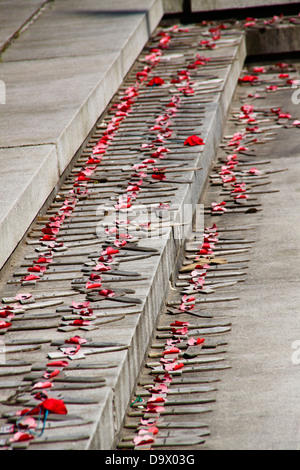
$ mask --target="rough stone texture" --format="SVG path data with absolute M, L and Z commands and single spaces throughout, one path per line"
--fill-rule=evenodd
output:
M 264 27 L 254 30 L 249 30 L 247 33 L 247 55 L 271 54 L 292 52 L 300 50 L 300 26 L 296 25 L 292 27 L 285 25 L 281 25 L 279 28 L 273 29 L 264 28 Z
M 252 0 L 191 0 L 192 4 L 192 12 L 203 11 L 207 11 L 227 9 L 241 8 L 260 7 L 275 6 L 296 4 L 299 2 L 287 0 L 266 0 L 262 1 Z
M 299 2 L 287 0 L 266 0 L 262 1 L 252 0 L 187 0 L 189 1 L 181 0 L 163 0 L 164 8 L 165 13 L 180 13 L 187 10 L 187 8 L 190 8 L 192 12 L 206 11 L 221 10 L 234 9 L 238 9 L 254 7 L 261 7 L 287 5 L 297 4 Z
M 48 1 L 42 0 L 25 0 L 22 2 L 18 2 L 18 6 L 16 9 L 16 3 L 9 0 L 0 0 L 0 9 L 1 13 L 0 20 L 0 50 L 15 36 L 17 36 L 18 32 L 23 28 L 32 17 L 34 17 L 47 2 Z

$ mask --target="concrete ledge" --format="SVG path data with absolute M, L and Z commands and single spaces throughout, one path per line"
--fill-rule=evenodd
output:
M 250 8 L 276 6 L 289 6 L 295 4 L 295 5 L 300 3 L 292 0 L 264 0 L 260 1 L 256 0 L 191 0 L 192 12 L 203 11 L 234 9 Z
M 56 185 L 58 179 L 57 160 L 57 155 L 55 145 L 43 145 L 39 146 L 19 147 L 16 153 L 16 148 L 0 149 L 1 174 L 0 179 L 0 238 L 1 242 L 0 259 L 0 266 L 4 264 L 8 256 L 12 253 L 19 241 L 23 236 L 27 229 L 28 220 L 32 220 L 34 207 L 40 207 Z M 40 180 L 44 184 L 37 184 Z
M 263 27 L 247 31 L 247 52 L 248 56 L 255 55 L 285 53 L 299 51 L 300 49 L 300 25 L 295 25 L 291 26 L 287 25 L 281 25 L 279 28 L 273 29 Z
M 0 143 L 3 155 L 9 151 L 11 161 L 16 161 L 22 153 L 22 148 L 36 146 L 35 153 L 41 149 L 40 161 L 44 160 L 43 148 L 48 145 L 53 146 L 53 151 L 46 156 L 48 168 L 47 179 L 33 169 L 25 169 L 28 182 L 33 182 L 40 197 L 32 198 L 29 189 L 30 185 L 14 185 L 14 194 L 16 199 L 22 201 L 28 210 L 23 213 L 21 219 L 16 218 L 7 193 L 3 191 L 1 201 L 0 226 L 6 219 L 6 227 L 0 227 L 0 234 L 5 233 L 8 240 L 1 248 L 0 269 L 28 228 L 72 158 L 91 130 L 98 117 L 104 110 L 151 34 L 163 15 L 161 0 L 144 0 L 142 4 L 136 0 L 127 0 L 122 10 L 107 1 L 101 1 L 100 9 L 97 0 L 78 1 L 63 0 L 51 4 L 29 28 L 3 53 L 0 68 L 0 77 L 6 88 L 6 104 L 1 104 L 0 125 Z M 9 168 L 0 174 L 0 187 L 6 189 L 9 179 Z M 34 1 L 30 9 L 24 9 L 24 15 L 31 13 Z M 17 26 L 10 24 L 11 31 Z M 19 179 L 15 169 L 14 178 Z M 11 208 L 11 216 L 7 216 Z

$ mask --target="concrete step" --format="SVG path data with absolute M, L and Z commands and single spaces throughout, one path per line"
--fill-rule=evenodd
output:
M 63 0 L 49 3 L 36 20 L 1 54 L 0 74 L 1 84 L 6 90 L 5 104 L 0 104 L 0 158 L 1 164 L 0 187 L 0 237 L 1 241 L 0 268 L 4 264 L 19 242 L 75 154 L 116 91 L 164 13 L 160 0 L 144 0 L 142 7 L 137 0 L 130 0 L 122 3 L 122 9 L 108 1 L 101 2 L 90 0 L 84 2 Z M 8 33 L 3 34 L 2 44 L 18 30 L 43 3 L 31 1 L 19 8 L 15 3 L 6 8 L 3 4 L 3 22 L 7 24 Z
M 133 261 L 124 260 L 118 269 L 139 271 L 144 282 L 134 282 L 134 295 L 140 302 L 128 311 L 126 305 L 119 304 L 113 307 L 111 302 L 105 301 L 102 308 L 113 315 L 124 314 L 125 318 L 97 329 L 78 333 L 94 341 L 114 341 L 126 346 L 121 350 L 101 355 L 103 361 L 114 361 L 118 367 L 105 370 L 106 386 L 98 390 L 85 390 L 83 398 L 95 399 L 95 403 L 67 405 L 70 412 L 90 420 L 86 428 L 87 438 L 75 444 L 79 449 L 110 449 L 122 424 L 130 397 L 157 319 L 167 291 L 171 274 L 176 267 L 178 254 L 186 236 L 186 231 L 190 225 L 192 215 L 204 187 L 218 146 L 221 140 L 225 119 L 245 58 L 245 43 L 243 34 L 237 33 L 230 43 L 221 41 L 216 50 L 207 50 L 204 54 L 210 61 L 193 76 L 194 95 L 183 96 L 175 121 L 182 128 L 177 128 L 175 137 L 165 141 L 170 148 L 169 157 L 180 158 L 173 163 L 184 163 L 185 158 L 191 159 L 192 167 L 202 169 L 173 174 L 171 181 L 179 180 L 175 193 L 171 198 L 171 203 L 174 207 L 172 223 L 164 226 L 161 236 L 151 237 L 151 233 L 139 241 L 140 245 L 157 249 L 155 256 Z M 148 127 L 152 123 L 172 96 L 177 96 L 179 91 L 170 81 L 170 77 L 196 59 L 197 46 L 192 47 L 190 38 L 184 43 L 184 31 L 181 39 L 173 32 L 173 40 L 168 51 L 162 50 L 162 58 L 154 70 L 158 75 L 165 74 L 166 82 L 161 89 L 151 89 L 145 85 L 141 87 L 132 111 L 124 121 L 99 167 L 106 168 L 114 159 L 121 158 L 115 166 L 115 173 L 128 166 L 126 158 L 133 157 L 139 163 L 144 154 L 139 150 L 142 143 L 150 141 L 154 134 L 138 132 L 130 144 L 126 123 L 139 127 L 141 121 Z M 69 291 L 72 286 L 65 273 L 66 280 L 53 282 L 46 276 L 34 285 L 21 285 L 19 273 L 27 269 L 28 260 L 36 255 L 35 248 L 41 248 L 40 235 L 41 226 L 37 224 L 20 247 L 12 265 L 1 278 L 2 286 L 1 298 L 13 296 L 23 289 L 29 289 L 34 295 L 61 290 L 62 285 Z M 82 276 L 81 267 L 87 260 L 94 247 L 87 247 L 88 251 L 84 251 L 83 239 L 92 229 L 73 230 L 71 225 L 69 232 L 62 227 L 61 232 L 71 239 L 77 238 L 80 244 L 80 265 L 74 273 L 75 277 Z M 49 332 L 53 341 L 69 338 L 70 333 L 58 331 L 52 320 L 52 330 L 32 330 L 28 337 L 49 340 Z M 194 132 L 200 135 L 206 145 L 199 147 L 184 146 L 188 126 L 187 117 L 193 122 Z M 48 353 L 55 352 L 46 341 L 40 351 L 23 355 L 35 363 L 46 364 Z M 30 448 L 72 448 L 73 444 L 69 442 L 54 443 L 40 442 L 30 442 Z M 75 174 L 71 171 L 58 194 L 61 202 L 74 183 Z M 74 290 L 74 295 L 63 300 L 62 308 L 68 308 L 72 301 L 80 302 L 86 297 Z M 204 83 L 202 77 L 197 78 L 197 73 L 211 77 L 217 75 L 219 82 L 212 82 L 215 88 L 211 89 L 209 83 Z M 135 83 L 136 76 L 134 68 L 127 77 L 121 89 Z M 109 113 L 97 122 L 98 133 L 114 114 Z M 47 307 L 47 313 L 66 315 L 56 305 Z M 141 69 L 149 49 L 145 48 L 136 65 Z M 116 217 L 113 210 L 108 210 L 108 215 L 101 222 L 105 224 Z M 11 331 L 10 338 L 19 338 L 17 318 L 15 322 L 16 329 Z M 82 153 L 81 162 L 92 151 L 88 145 Z M 156 197 L 156 203 L 160 202 L 162 197 L 169 196 L 167 191 Z M 99 355 L 87 357 L 88 361 L 99 362 Z M 191 25 L 191 30 L 194 35 L 199 34 L 199 28 Z M 201 112 L 193 109 L 195 101 L 201 105 Z M 139 202 L 139 197 L 136 203 L 136 216 L 138 219 Z M 101 236 L 98 231 L 98 240 L 94 233 L 93 240 L 98 243 Z M 66 260 L 63 253 L 58 255 L 58 259 Z M 0 411 L 10 410 L 3 404 Z M 121 285 L 127 289 L 126 278 Z M 119 103 L 119 93 L 113 101 Z M 178 44 L 174 52 L 177 40 L 184 45 Z M 99 184 L 97 190 L 105 189 Z M 158 42 L 153 39 L 152 47 Z M 150 110 L 145 109 L 150 102 Z M 98 245 L 95 250 L 103 249 Z M 96 202 L 96 208 L 101 204 Z

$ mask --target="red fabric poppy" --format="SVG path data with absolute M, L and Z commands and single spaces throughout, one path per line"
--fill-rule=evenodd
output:
M 202 139 L 195 135 L 192 135 L 185 140 L 184 145 L 194 146 L 199 145 L 205 145 Z
M 154 78 L 150 80 L 147 86 L 160 86 L 164 84 L 164 80 L 159 77 L 154 77 Z
M 42 405 L 43 409 L 55 414 L 64 415 L 68 413 L 67 409 L 63 401 L 52 398 L 47 398 L 49 399 L 44 400 L 41 405 Z
M 115 295 L 115 294 L 112 290 L 108 289 L 101 289 L 103 290 L 99 291 L 99 295 L 101 295 L 107 297 L 114 297 Z
M 107 255 L 111 255 L 119 253 L 119 250 L 116 249 L 112 247 L 110 247 L 106 248 L 106 249 L 102 251 L 101 255 L 103 256 Z
M 251 83 L 258 80 L 259 78 L 259 77 L 251 75 L 247 75 L 241 78 L 239 78 L 239 82 L 241 83 L 245 82 L 249 82 Z

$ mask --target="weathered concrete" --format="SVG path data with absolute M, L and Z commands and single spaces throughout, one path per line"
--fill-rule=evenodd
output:
M 300 26 L 298 25 L 290 26 L 286 24 L 273 29 L 262 26 L 253 30 L 249 29 L 247 32 L 247 55 L 251 55 L 287 53 L 300 50 Z
M 204 12 L 216 10 L 245 9 L 243 8 L 267 7 L 272 6 L 291 5 L 300 3 L 296 1 L 282 0 L 266 0 L 262 1 L 252 0 L 183 0 L 163 0 L 164 8 L 165 13 L 179 13 L 191 11 L 192 12 Z
M 12 40 L 17 38 L 21 31 L 40 13 L 43 8 L 50 0 L 25 0 L 22 2 L 18 2 L 18 5 L 16 9 L 16 3 L 8 0 L 1 0 L 0 5 L 1 14 L 0 19 L 0 51 L 7 47 Z

